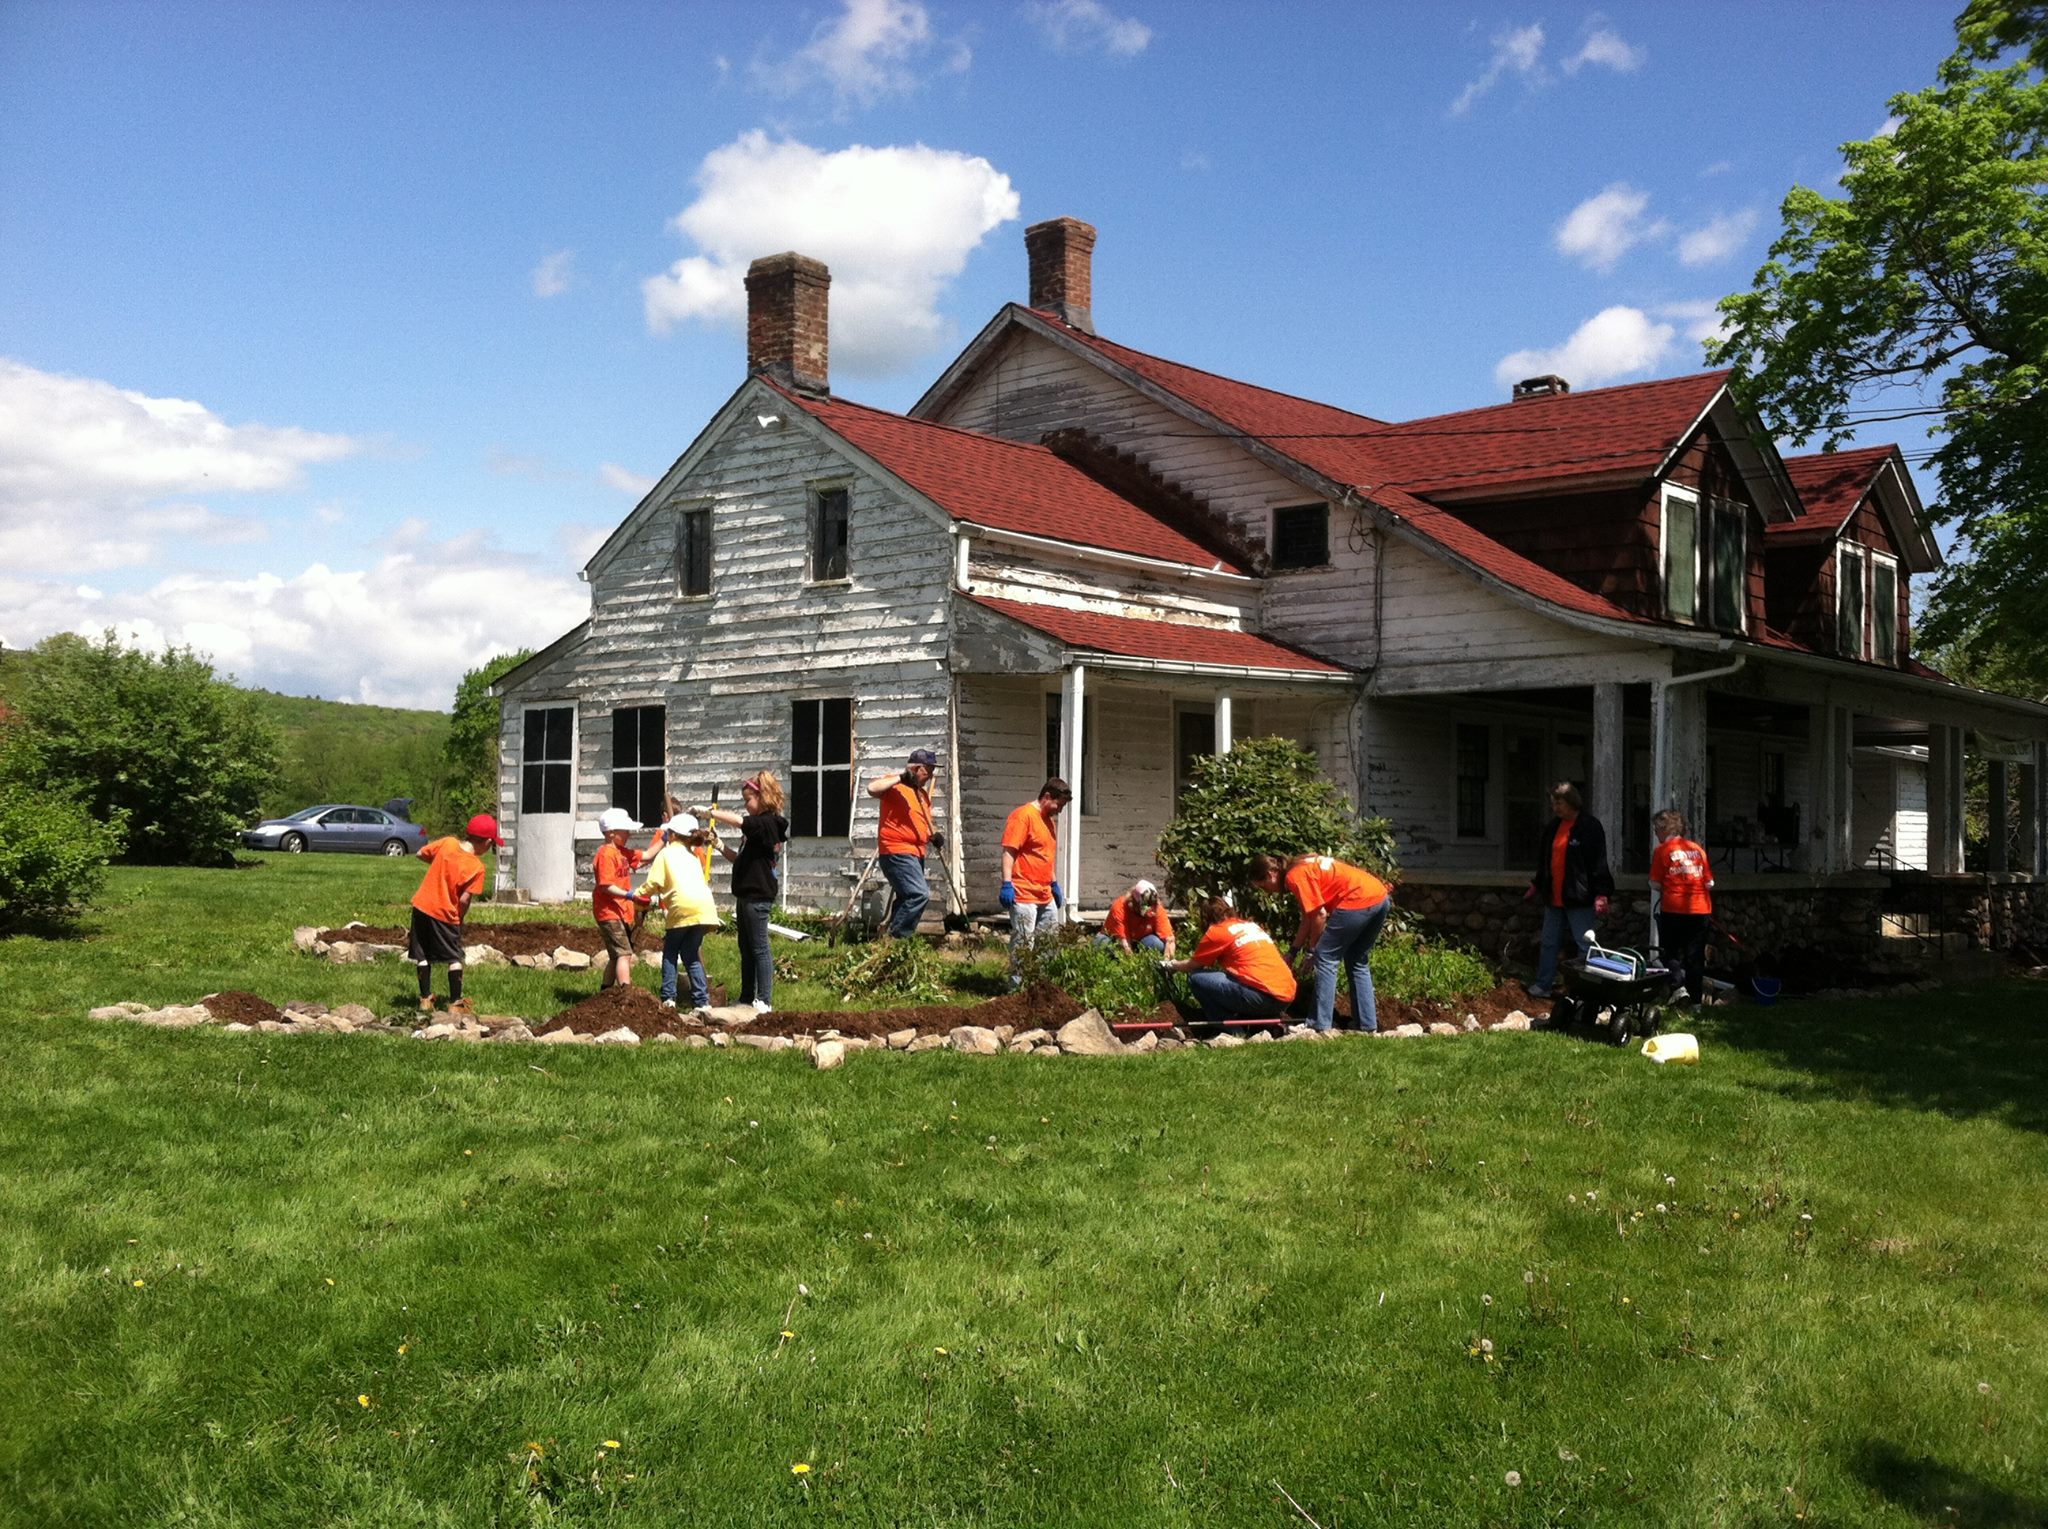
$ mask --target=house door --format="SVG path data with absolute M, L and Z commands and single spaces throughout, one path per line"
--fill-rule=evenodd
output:
M 574 708 L 570 706 L 530 707 L 524 711 L 518 818 L 515 843 L 517 887 L 539 901 L 566 901 L 574 896 Z
M 1216 745 L 1215 712 L 1212 704 L 1180 703 L 1175 707 L 1175 752 L 1174 797 L 1176 810 L 1183 794 L 1193 782 L 1194 763 L 1199 759 L 1214 754 Z

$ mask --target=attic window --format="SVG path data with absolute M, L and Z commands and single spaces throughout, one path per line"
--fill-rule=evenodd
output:
M 1859 545 L 1843 544 L 1839 550 L 1836 572 L 1837 649 L 1839 656 L 1860 660 L 1865 654 L 1866 578 L 1866 550 Z
M 684 597 L 703 597 L 711 594 L 711 510 L 705 508 L 682 511 L 677 519 L 676 562 L 679 594 Z
M 1871 578 L 1871 657 L 1877 664 L 1896 665 L 1898 658 L 1898 562 L 1882 554 L 1873 554 Z
M 810 577 L 813 582 L 842 581 L 849 577 L 848 547 L 850 489 L 841 486 L 813 489 L 810 498 Z
M 1666 484 L 1662 503 L 1664 614 L 1668 619 L 1729 631 L 1746 629 L 1747 526 L 1745 506 L 1733 500 L 1712 499 L 1702 503 L 1694 491 Z
M 1328 506 L 1320 503 L 1274 509 L 1270 542 L 1270 566 L 1276 570 L 1300 569 L 1326 566 L 1329 561 Z

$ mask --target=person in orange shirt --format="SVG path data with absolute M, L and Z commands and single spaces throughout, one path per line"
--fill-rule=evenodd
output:
M 1685 837 L 1686 823 L 1683 813 L 1671 807 L 1653 816 L 1653 831 L 1658 841 L 1649 865 L 1649 880 L 1659 893 L 1657 924 L 1659 950 L 1666 964 L 1683 972 L 1684 994 L 1696 1002 L 1703 996 L 1707 928 L 1712 911 L 1711 891 L 1715 884 L 1705 848 Z
M 1154 885 L 1142 879 L 1133 884 L 1127 893 L 1113 901 L 1105 917 L 1097 942 L 1118 944 L 1126 952 L 1141 949 L 1172 959 L 1174 955 L 1175 937 L 1171 921 Z
M 632 897 L 631 874 L 647 857 L 627 847 L 628 836 L 642 828 L 623 808 L 612 807 L 599 816 L 599 828 L 605 839 L 593 857 L 593 913 L 606 948 L 600 988 L 630 984 L 633 958 L 633 930 L 638 908 Z
M 1339 964 L 1349 970 L 1354 1017 L 1360 1030 L 1370 1033 L 1377 1030 L 1376 1000 L 1369 963 L 1370 953 L 1383 928 L 1392 905 L 1389 885 L 1370 872 L 1329 856 L 1298 854 L 1285 862 L 1271 854 L 1255 855 L 1251 871 L 1253 884 L 1265 892 L 1291 891 L 1301 909 L 1301 920 L 1292 942 L 1292 957 L 1314 951 L 1315 1011 L 1310 1023 L 1318 1032 L 1332 1029 Z
M 1592 814 L 1584 812 L 1582 794 L 1568 780 L 1553 787 L 1551 799 L 1554 814 L 1539 837 L 1539 858 L 1526 900 L 1538 900 L 1543 908 L 1537 978 L 1526 990 L 1534 998 L 1551 997 L 1560 952 L 1568 929 L 1575 955 L 1581 954 L 1593 932 L 1595 920 L 1607 914 L 1615 885 L 1608 862 L 1603 825 Z
M 879 801 L 878 865 L 895 896 L 886 934 L 894 938 L 914 934 L 929 902 L 929 887 L 925 871 L 927 848 L 943 849 L 943 835 L 933 831 L 931 794 L 937 761 L 934 751 L 922 748 L 912 751 L 903 770 L 876 777 L 867 783 L 867 793 Z
M 1228 898 L 1214 897 L 1204 905 L 1201 915 L 1207 927 L 1188 959 L 1161 962 L 1162 970 L 1186 971 L 1206 1023 L 1221 1024 L 1234 1018 L 1276 1019 L 1284 1016 L 1298 989 L 1294 973 L 1268 933 L 1252 920 L 1236 918 Z
M 416 965 L 421 1013 L 433 1011 L 431 965 L 439 961 L 448 967 L 449 1012 L 467 1015 L 475 1011 L 463 995 L 464 947 L 463 926 L 472 898 L 484 886 L 485 870 L 480 854 L 485 850 L 503 847 L 497 820 L 489 814 L 477 814 L 470 819 L 462 836 L 448 836 L 429 842 L 416 853 L 429 867 L 413 899 L 408 954 Z
M 1064 909 L 1064 894 L 1056 877 L 1057 817 L 1073 795 L 1065 780 L 1052 776 L 1045 781 L 1036 799 L 1015 809 L 1008 817 L 1002 839 L 1000 903 L 1011 915 L 1011 986 L 1021 984 L 1021 951 L 1040 937 L 1057 929 Z

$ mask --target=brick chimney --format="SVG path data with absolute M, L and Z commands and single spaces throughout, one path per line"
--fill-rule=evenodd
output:
M 748 374 L 763 375 L 801 392 L 829 395 L 828 316 L 829 269 L 821 262 L 792 252 L 754 259 L 745 279 L 748 302 Z
M 1563 377 L 1553 374 L 1544 374 L 1514 383 L 1512 390 L 1512 399 L 1516 400 L 1567 395 L 1570 391 L 1570 385 Z
M 1071 326 L 1091 335 L 1095 332 L 1092 320 L 1092 252 L 1098 233 L 1093 226 L 1067 216 L 1035 224 L 1025 230 L 1029 267 L 1029 307 L 1054 314 Z

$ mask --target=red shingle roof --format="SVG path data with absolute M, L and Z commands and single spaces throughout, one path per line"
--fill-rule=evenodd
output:
M 1898 451 L 1893 445 L 1816 453 L 1783 459 L 1785 468 L 1802 504 L 1802 513 L 1792 521 L 1766 526 L 1766 534 L 1773 539 L 1798 541 L 1832 534 L 1841 528 L 1870 489 L 1881 466 Z
M 1046 448 L 915 419 L 835 399 L 823 400 L 779 389 L 791 401 L 957 519 L 1002 530 L 1206 568 L 1218 564 L 1218 553 L 1094 480 Z M 1223 568 L 1244 573 L 1240 565 L 1224 558 Z
M 1023 623 L 1067 645 L 1118 656 L 1171 662 L 1335 674 L 1348 673 L 1343 667 L 1258 635 L 1160 620 L 1117 617 L 992 597 L 961 595 L 957 597 Z

